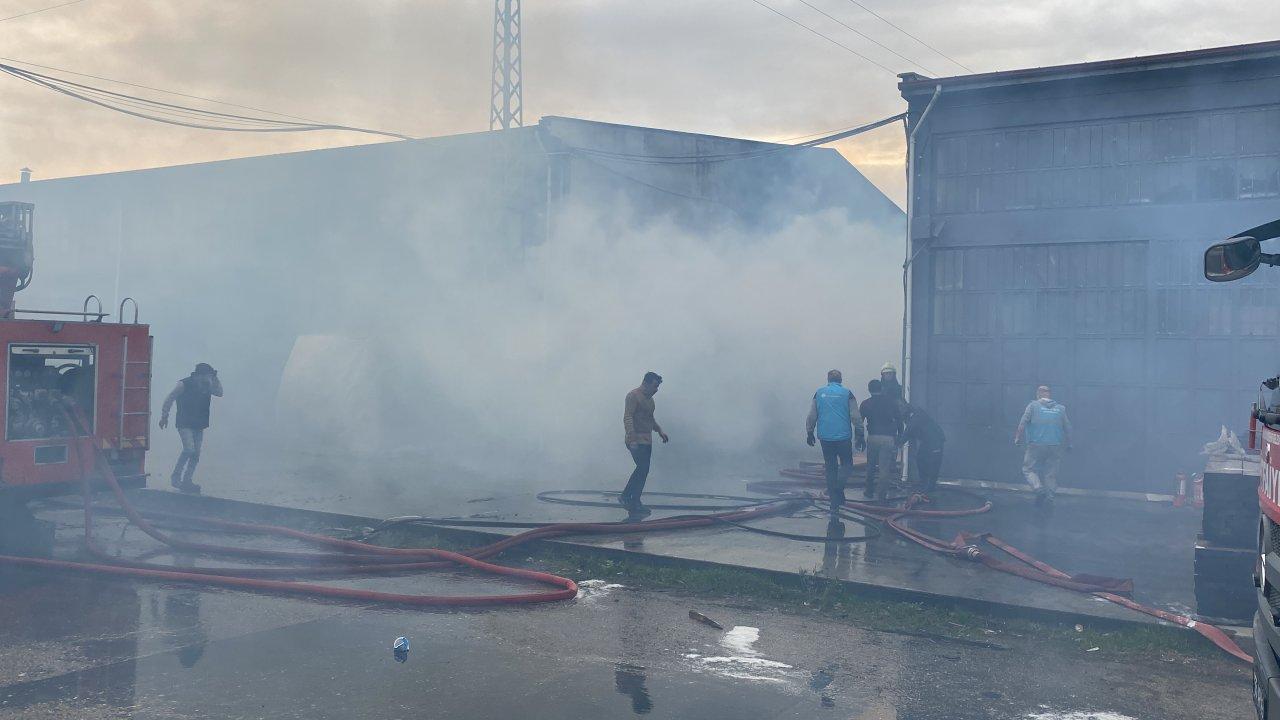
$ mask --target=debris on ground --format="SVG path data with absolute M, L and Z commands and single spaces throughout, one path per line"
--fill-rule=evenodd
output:
M 408 656 L 410 640 L 404 636 L 400 636 L 393 642 L 393 655 L 396 662 L 402 663 L 406 662 Z
M 724 630 L 724 626 L 717 621 L 695 610 L 689 610 L 689 617 L 698 622 L 712 627 L 719 630 Z

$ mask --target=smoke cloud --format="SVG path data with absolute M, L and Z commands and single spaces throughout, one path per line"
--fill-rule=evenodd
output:
M 897 357 L 901 307 L 896 255 L 900 237 L 889 227 L 852 222 L 842 209 L 795 217 L 767 235 L 726 229 L 694 233 L 667 218 L 641 218 L 620 204 L 607 209 L 577 206 L 563 210 L 558 230 L 548 242 L 527 249 L 518 263 L 503 261 L 500 253 L 440 231 L 437 217 L 423 225 L 411 271 L 422 279 L 408 292 L 396 289 L 395 311 L 368 318 L 362 339 L 303 340 L 317 347 L 294 352 L 282 391 L 283 410 L 305 437 L 322 438 L 329 450 L 343 437 L 351 453 L 366 449 L 423 455 L 473 469 L 583 475 L 617 469 L 622 457 L 622 398 L 649 369 L 665 376 L 656 414 L 673 441 L 664 451 L 677 475 L 691 476 L 715 463 L 741 466 L 802 448 L 804 419 L 811 395 L 831 367 L 841 367 L 857 395 L 886 359 Z M 377 384 L 357 372 L 338 404 L 304 389 L 333 388 L 334 382 L 289 382 L 310 353 L 329 357 L 308 372 L 324 373 L 348 363 L 340 357 L 365 356 L 367 343 L 396 349 L 379 367 L 396 369 L 393 390 L 371 391 Z M 333 370 L 334 377 L 353 377 L 349 371 Z

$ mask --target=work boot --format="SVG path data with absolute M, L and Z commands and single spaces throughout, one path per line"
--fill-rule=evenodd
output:
M 652 510 L 641 504 L 637 504 L 629 508 L 628 521 L 637 521 L 649 516 L 652 514 Z
M 887 501 L 890 483 L 884 483 L 877 489 L 876 496 L 877 500 L 881 502 Z
M 171 486 L 175 489 L 181 490 L 183 485 L 179 472 L 175 470 L 175 472 L 170 476 L 170 480 Z
M 201 486 L 189 480 L 186 480 L 180 485 L 178 489 L 185 494 L 199 495 L 203 492 Z
M 867 482 L 864 486 L 862 495 L 864 499 L 873 499 L 875 495 L 875 486 L 873 482 Z

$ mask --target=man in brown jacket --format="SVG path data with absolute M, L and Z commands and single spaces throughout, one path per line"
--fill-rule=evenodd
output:
M 653 398 L 662 382 L 662 377 L 653 372 L 647 372 L 640 386 L 627 394 L 624 403 L 624 417 L 625 443 L 633 458 L 635 468 L 618 500 L 627 509 L 632 517 L 645 517 L 651 512 L 641 504 L 641 498 L 649 470 L 652 450 L 652 433 L 657 432 L 663 443 L 670 441 L 654 418 L 655 402 Z

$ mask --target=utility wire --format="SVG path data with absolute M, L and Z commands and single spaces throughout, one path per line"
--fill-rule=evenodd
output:
M 805 0 L 798 0 L 803 4 L 842 26 L 894 55 L 900 59 L 918 67 L 930 74 L 937 74 L 932 70 L 923 64 L 901 54 L 870 36 L 835 17 L 816 6 Z
M 960 62 L 901 27 L 867 7 L 857 0 L 848 0 L 853 4 L 867 12 L 907 36 L 951 62 L 971 73 L 975 73 L 976 71 Z
M 817 36 L 878 67 L 896 77 L 897 73 L 886 66 L 807 25 L 759 0 L 751 1 L 760 6 Z
M 112 92 L 21 70 L 0 64 L 1 71 L 32 83 L 100 106 L 153 120 L 166 121 L 161 115 L 198 118 L 207 120 L 213 118 L 242 125 L 248 122 L 275 128 L 300 126 L 268 119 L 257 119 L 183 107 Z M 141 109 L 154 113 L 144 115 L 125 110 L 117 105 Z
M 0 63 L 0 71 L 22 80 L 95 105 L 131 116 L 184 127 L 235 132 L 305 132 L 323 130 L 339 130 L 406 139 L 413 139 L 403 134 L 365 128 L 316 122 L 287 121 L 206 110 L 154 100 L 104 89 Z
M 0 69 L 7 71 L 11 69 L 16 70 L 24 76 L 41 78 L 54 82 L 59 85 L 73 87 L 80 90 L 127 101 L 134 101 L 159 108 L 168 108 L 180 112 L 184 112 L 202 115 L 272 124 L 281 124 L 281 121 L 269 119 L 257 118 L 208 110 L 204 110 L 157 101 L 103 89 L 71 81 L 44 75 L 0 64 Z
M 281 117 L 308 122 L 320 122 L 313 119 L 287 114 L 252 106 L 242 105 L 212 98 L 159 88 L 97 75 L 83 73 L 61 68 L 0 56 L 0 61 L 15 63 L 76 76 L 99 80 L 117 84 L 190 99 L 194 99 L 216 104 L 275 115 Z
M 71 0 L 70 2 L 66 2 L 59 4 L 6 17 L 0 18 L 0 22 L 2 22 L 40 13 L 84 2 L 86 0 Z

